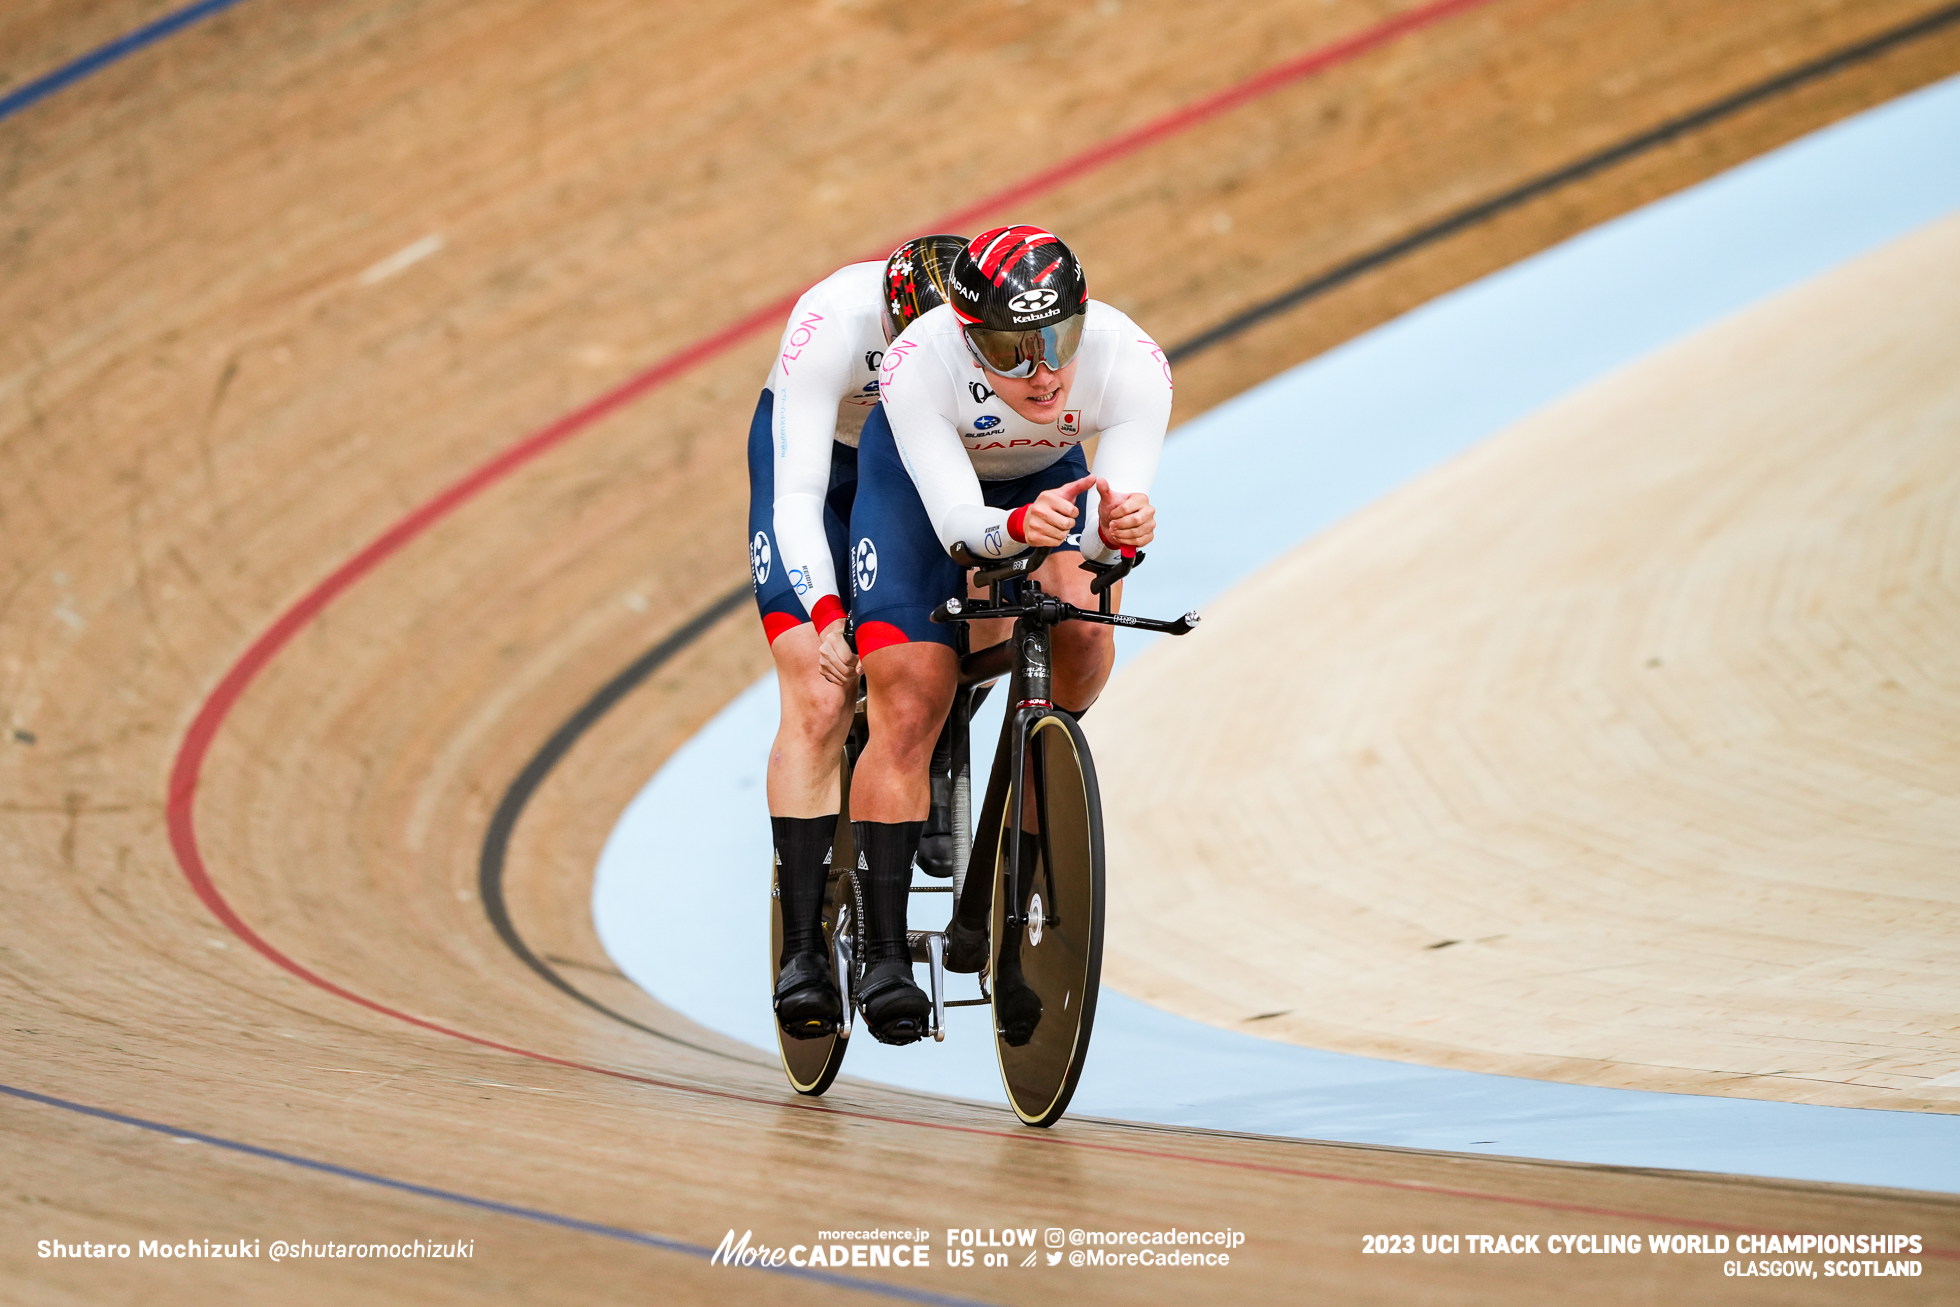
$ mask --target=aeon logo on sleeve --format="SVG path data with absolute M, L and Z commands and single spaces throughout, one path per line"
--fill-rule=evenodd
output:
M 854 552 L 854 581 L 859 592 L 866 592 L 873 588 L 877 577 L 878 563 L 877 554 L 873 542 L 868 537 L 860 539 Z
M 898 368 L 917 347 L 918 342 L 900 338 L 884 353 L 879 365 L 882 388 L 888 390 Z
M 1016 314 L 1030 315 L 1039 313 L 1053 306 L 1060 298 L 1059 292 L 1051 288 L 1043 287 L 1036 287 L 1024 291 L 1012 297 L 1008 302 L 1009 309 Z
M 790 364 L 800 358 L 804 348 L 814 336 L 817 325 L 825 320 L 820 314 L 811 312 L 805 319 L 790 330 L 784 342 L 781 354 L 781 361 L 786 371 Z
M 754 583 L 758 589 L 766 583 L 771 570 L 772 554 L 767 533 L 758 531 L 751 542 L 751 566 Z

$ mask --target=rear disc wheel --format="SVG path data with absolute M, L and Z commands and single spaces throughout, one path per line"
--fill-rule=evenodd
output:
M 835 1079 L 848 1046 L 848 1036 L 837 1032 L 809 1039 L 792 1038 L 777 1025 L 776 1031 L 783 1068 L 791 1085 L 799 1094 L 814 1096 L 823 1094 Z M 840 813 L 827 883 L 823 919 L 826 952 L 833 980 L 842 996 L 845 991 L 837 972 L 836 938 L 840 920 L 853 898 L 848 869 L 855 861 L 848 811 Z M 780 906 L 775 893 L 772 872 L 770 972 L 772 991 L 780 970 L 782 931 Z

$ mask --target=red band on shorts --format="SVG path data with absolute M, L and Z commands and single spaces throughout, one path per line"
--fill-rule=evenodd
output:
M 860 658 L 882 648 L 911 642 L 903 630 L 894 624 L 878 621 L 867 621 L 859 624 L 856 631 L 857 648 Z
M 1024 525 L 1029 505 L 1024 505 L 1012 511 L 1007 519 L 1006 526 L 1007 533 L 1015 542 L 1023 544 L 1027 543 L 1024 531 Z
M 835 621 L 846 617 L 847 613 L 837 595 L 825 594 L 817 600 L 812 613 L 812 621 L 820 633 Z
M 761 615 L 768 641 L 771 645 L 784 633 L 803 623 L 803 619 L 781 612 L 769 612 Z

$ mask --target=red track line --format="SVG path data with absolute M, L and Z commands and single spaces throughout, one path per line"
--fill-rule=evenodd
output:
M 782 321 L 798 297 L 788 295 L 661 360 L 579 408 L 508 447 L 408 514 L 335 570 L 275 620 L 230 669 L 201 707 L 176 755 L 169 787 L 167 814 L 172 845 L 189 880 L 207 906 L 270 959 L 292 968 L 231 913 L 209 879 L 195 837 L 193 806 L 202 763 L 225 717 L 264 666 L 341 592 L 477 493 L 609 414 L 688 369 L 722 353 L 761 328 Z M 1398 38 L 1494 0 L 1440 0 L 1402 14 L 1179 109 L 927 225 L 947 230 L 1063 183 L 1290 84 L 1345 62 Z
M 1199 100 L 1101 144 L 941 219 L 934 229 L 955 230 L 983 216 L 1069 182 L 1080 175 L 1174 135 L 1249 102 L 1457 14 L 1485 6 L 1493 0 L 1440 0 L 1405 12 L 1359 32 L 1266 71 L 1242 83 Z
M 176 755 L 169 784 L 167 816 L 172 847 L 197 897 L 232 933 L 277 966 L 330 994 L 415 1027 L 532 1060 L 674 1091 L 782 1108 L 784 1101 L 646 1077 L 508 1045 L 402 1012 L 344 988 L 301 965 L 265 940 L 234 911 L 213 883 L 196 839 L 194 801 L 203 763 L 222 723 L 261 670 L 338 595 L 445 516 L 495 482 L 640 396 L 785 316 L 795 303 L 794 295 L 766 306 L 666 358 L 496 455 L 408 514 L 335 570 L 282 614 L 241 656 L 202 704 Z M 1164 116 L 930 224 L 944 230 L 1056 186 L 1267 94 L 1461 12 L 1489 4 L 1493 0 L 1442 0 L 1412 10 Z M 1051 1137 L 1045 1141 L 1063 1146 L 1636 1220 L 1732 1230 L 1743 1227 L 1439 1187 Z M 1022 1132 L 928 1122 L 813 1104 L 794 1104 L 807 1110 L 877 1122 L 1035 1142 L 1039 1137 Z
M 770 304 L 659 361 L 618 386 L 505 449 L 405 516 L 310 590 L 253 642 L 203 702 L 176 753 L 165 806 L 170 840 L 184 874 L 203 904 L 241 939 L 277 965 L 315 985 L 367 1007 L 441 1033 L 484 1042 L 390 1009 L 332 984 L 296 963 L 256 934 L 230 907 L 212 881 L 196 838 L 194 806 L 202 766 L 222 724 L 259 672 L 338 595 L 474 495 L 611 413 L 691 367 L 725 351 L 755 331 L 782 320 L 796 301 L 793 295 Z M 1270 92 L 1351 59 L 1395 39 L 1493 0 L 1441 0 L 1406 12 L 1178 110 L 929 225 L 944 229 L 1071 179 Z

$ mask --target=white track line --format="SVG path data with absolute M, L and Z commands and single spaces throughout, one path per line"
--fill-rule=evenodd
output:
M 372 286 L 391 277 L 442 250 L 447 242 L 440 233 L 431 233 L 373 264 L 358 275 L 357 280 L 361 286 Z

